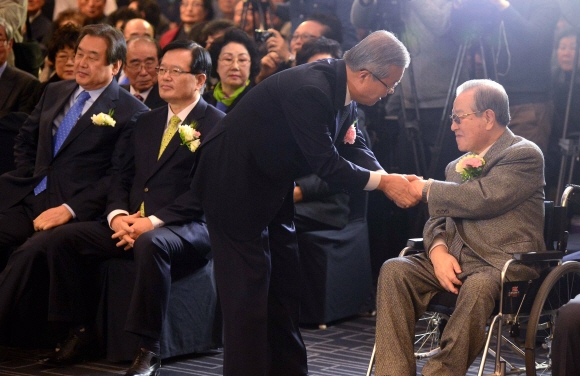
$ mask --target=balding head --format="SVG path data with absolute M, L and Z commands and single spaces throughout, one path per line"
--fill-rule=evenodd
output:
M 154 28 L 150 23 L 145 20 L 140 18 L 132 19 L 127 21 L 123 29 L 123 33 L 126 40 L 136 37 L 145 36 L 154 37 Z

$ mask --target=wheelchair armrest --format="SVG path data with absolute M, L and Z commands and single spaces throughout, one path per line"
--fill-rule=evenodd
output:
M 423 238 L 412 238 L 407 240 L 407 247 L 410 247 L 415 249 L 416 250 L 424 250 Z
M 544 251 L 540 252 L 516 253 L 512 255 L 514 259 L 520 262 L 529 262 L 534 263 L 532 262 L 554 261 L 558 261 L 562 259 L 564 255 L 564 253 L 560 251 Z

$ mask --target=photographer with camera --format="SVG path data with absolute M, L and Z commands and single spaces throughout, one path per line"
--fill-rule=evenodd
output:
M 491 54 L 486 54 L 485 58 L 487 67 L 491 67 L 489 76 L 504 86 L 510 99 L 510 110 L 512 117 L 510 128 L 514 133 L 534 142 L 546 153 L 551 128 L 552 108 L 550 99 L 551 79 L 550 63 L 553 49 L 554 32 L 560 13 L 558 2 L 553 0 L 457 0 L 457 18 L 470 21 L 470 14 L 474 23 L 482 21 L 480 10 L 486 7 L 490 8 L 489 17 L 494 20 L 494 30 L 487 29 L 483 35 L 487 45 L 491 50 Z
M 261 63 L 260 72 L 256 78 L 256 84 L 275 73 L 286 69 L 295 66 L 295 60 L 296 54 L 305 42 L 314 39 L 319 38 L 323 36 L 341 43 L 342 41 L 342 30 L 340 21 L 334 16 L 327 14 L 313 14 L 305 21 L 298 26 L 291 37 L 290 46 L 277 30 L 271 29 L 268 30 L 269 35 L 265 42 L 269 52 L 262 58 Z

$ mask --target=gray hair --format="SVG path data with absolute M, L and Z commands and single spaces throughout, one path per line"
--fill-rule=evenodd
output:
M 480 112 L 489 109 L 494 112 L 497 122 L 503 126 L 507 126 L 511 120 L 509 106 L 509 98 L 503 86 L 498 83 L 488 79 L 478 79 L 467 81 L 458 87 L 456 91 L 456 96 L 468 90 L 474 90 L 474 96 L 475 108 L 471 110 Z
M 4 27 L 6 36 L 8 41 L 12 40 L 14 36 L 13 29 L 11 25 L 4 17 L 0 17 L 0 26 L 3 27 Z
M 404 45 L 391 33 L 384 30 L 380 30 L 372 33 L 344 54 L 344 59 L 348 67 L 353 71 L 369 70 L 379 78 L 386 78 L 389 74 L 389 66 L 395 66 L 406 68 L 410 65 L 410 56 L 408 51 Z

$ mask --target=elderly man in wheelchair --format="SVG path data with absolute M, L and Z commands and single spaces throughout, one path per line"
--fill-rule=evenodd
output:
M 514 254 L 546 250 L 543 237 L 544 221 L 544 168 L 542 152 L 535 144 L 513 134 L 507 127 L 510 119 L 508 97 L 502 85 L 489 80 L 471 80 L 459 86 L 453 108 L 451 129 L 455 134 L 459 150 L 469 153 L 446 167 L 446 181 L 418 180 L 412 183 L 413 193 L 427 203 L 430 215 L 423 232 L 426 253 L 387 260 L 382 267 L 379 279 L 377 296 L 376 375 L 416 375 L 416 369 L 413 340 L 416 322 L 426 310 L 430 300 L 437 293 L 446 291 L 457 295 L 455 308 L 440 338 L 440 351 L 426 362 L 422 370 L 424 376 L 464 375 L 484 346 L 487 322 L 500 296 L 503 266 Z M 539 269 L 523 264 L 511 266 L 505 275 L 508 280 L 529 280 L 539 277 Z

